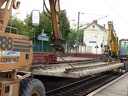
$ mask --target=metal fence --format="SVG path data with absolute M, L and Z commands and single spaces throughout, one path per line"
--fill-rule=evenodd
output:
M 41 43 L 35 43 L 33 49 L 34 52 L 41 52 L 42 51 L 41 48 L 42 48 L 41 45 L 42 47 Z M 52 52 L 52 48 L 51 48 L 50 44 L 43 44 L 43 52 Z

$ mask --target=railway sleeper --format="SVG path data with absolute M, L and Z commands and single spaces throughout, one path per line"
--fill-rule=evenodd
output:
M 56 96 L 70 96 L 75 93 L 79 90 L 79 91 L 83 89 L 84 87 L 84 85 L 80 85 L 80 86 L 75 87 L 68 90 L 68 89 L 64 91 L 59 93 L 59 95 L 57 92 Z
M 81 91 L 81 95 L 83 92 L 81 90 L 85 90 L 85 87 L 88 84 L 85 82 L 85 83 L 82 83 L 80 85 L 76 85 L 76 86 L 70 87 L 70 89 L 66 89 L 66 90 L 64 90 L 64 91 L 59 93 L 59 95 L 56 95 L 56 96 L 71 96 L 72 94 L 77 94 L 78 93 L 79 94 L 80 91 Z M 64 94 L 62 95 L 62 94 Z M 74 88 L 73 87 L 74 87 Z M 60 95 L 61 94 L 61 95 Z

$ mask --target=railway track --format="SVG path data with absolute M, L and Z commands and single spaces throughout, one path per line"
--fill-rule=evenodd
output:
M 111 81 L 120 76 L 121 75 L 114 75 L 116 74 L 106 72 L 106 73 L 101 74 L 92 76 L 87 78 L 82 79 L 72 83 L 66 85 L 62 87 L 57 88 L 46 92 L 46 96 L 85 96 L 89 93 L 98 88 Z M 58 82 L 56 82 L 56 84 L 61 84 Z

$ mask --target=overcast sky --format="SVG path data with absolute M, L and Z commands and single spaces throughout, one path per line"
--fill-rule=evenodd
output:
M 69 18 L 69 20 L 71 20 L 75 19 L 77 23 L 78 17 L 78 12 L 83 13 L 85 14 L 80 14 L 80 22 L 85 22 L 89 23 L 93 21 L 94 20 L 98 20 L 98 23 L 101 25 L 106 24 L 107 27 L 107 21 L 113 21 L 115 30 L 116 30 L 117 35 L 120 39 L 123 38 L 128 38 L 128 5 L 128 0 L 60 0 L 60 5 L 61 9 L 65 9 L 67 11 L 67 15 Z M 43 0 L 16 0 L 21 2 L 21 5 L 19 9 L 18 10 L 20 13 L 19 18 L 23 20 L 26 16 L 26 14 L 30 14 L 33 9 L 38 9 L 41 13 L 43 10 Z M 46 0 L 47 6 L 49 6 L 48 0 Z M 13 11 L 14 14 L 17 11 Z M 106 16 L 107 14 L 107 17 L 103 17 Z M 103 19 L 100 19 L 101 18 Z

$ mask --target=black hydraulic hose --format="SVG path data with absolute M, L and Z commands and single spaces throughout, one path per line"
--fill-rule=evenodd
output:
M 44 9 L 45 7 L 47 11 L 51 16 L 51 14 L 48 9 L 46 5 L 45 0 L 43 0 L 43 11 L 45 15 L 51 19 L 51 17 L 47 15 Z
M 46 5 L 45 0 L 44 1 L 44 5 L 48 13 L 51 15 L 51 14 Z

